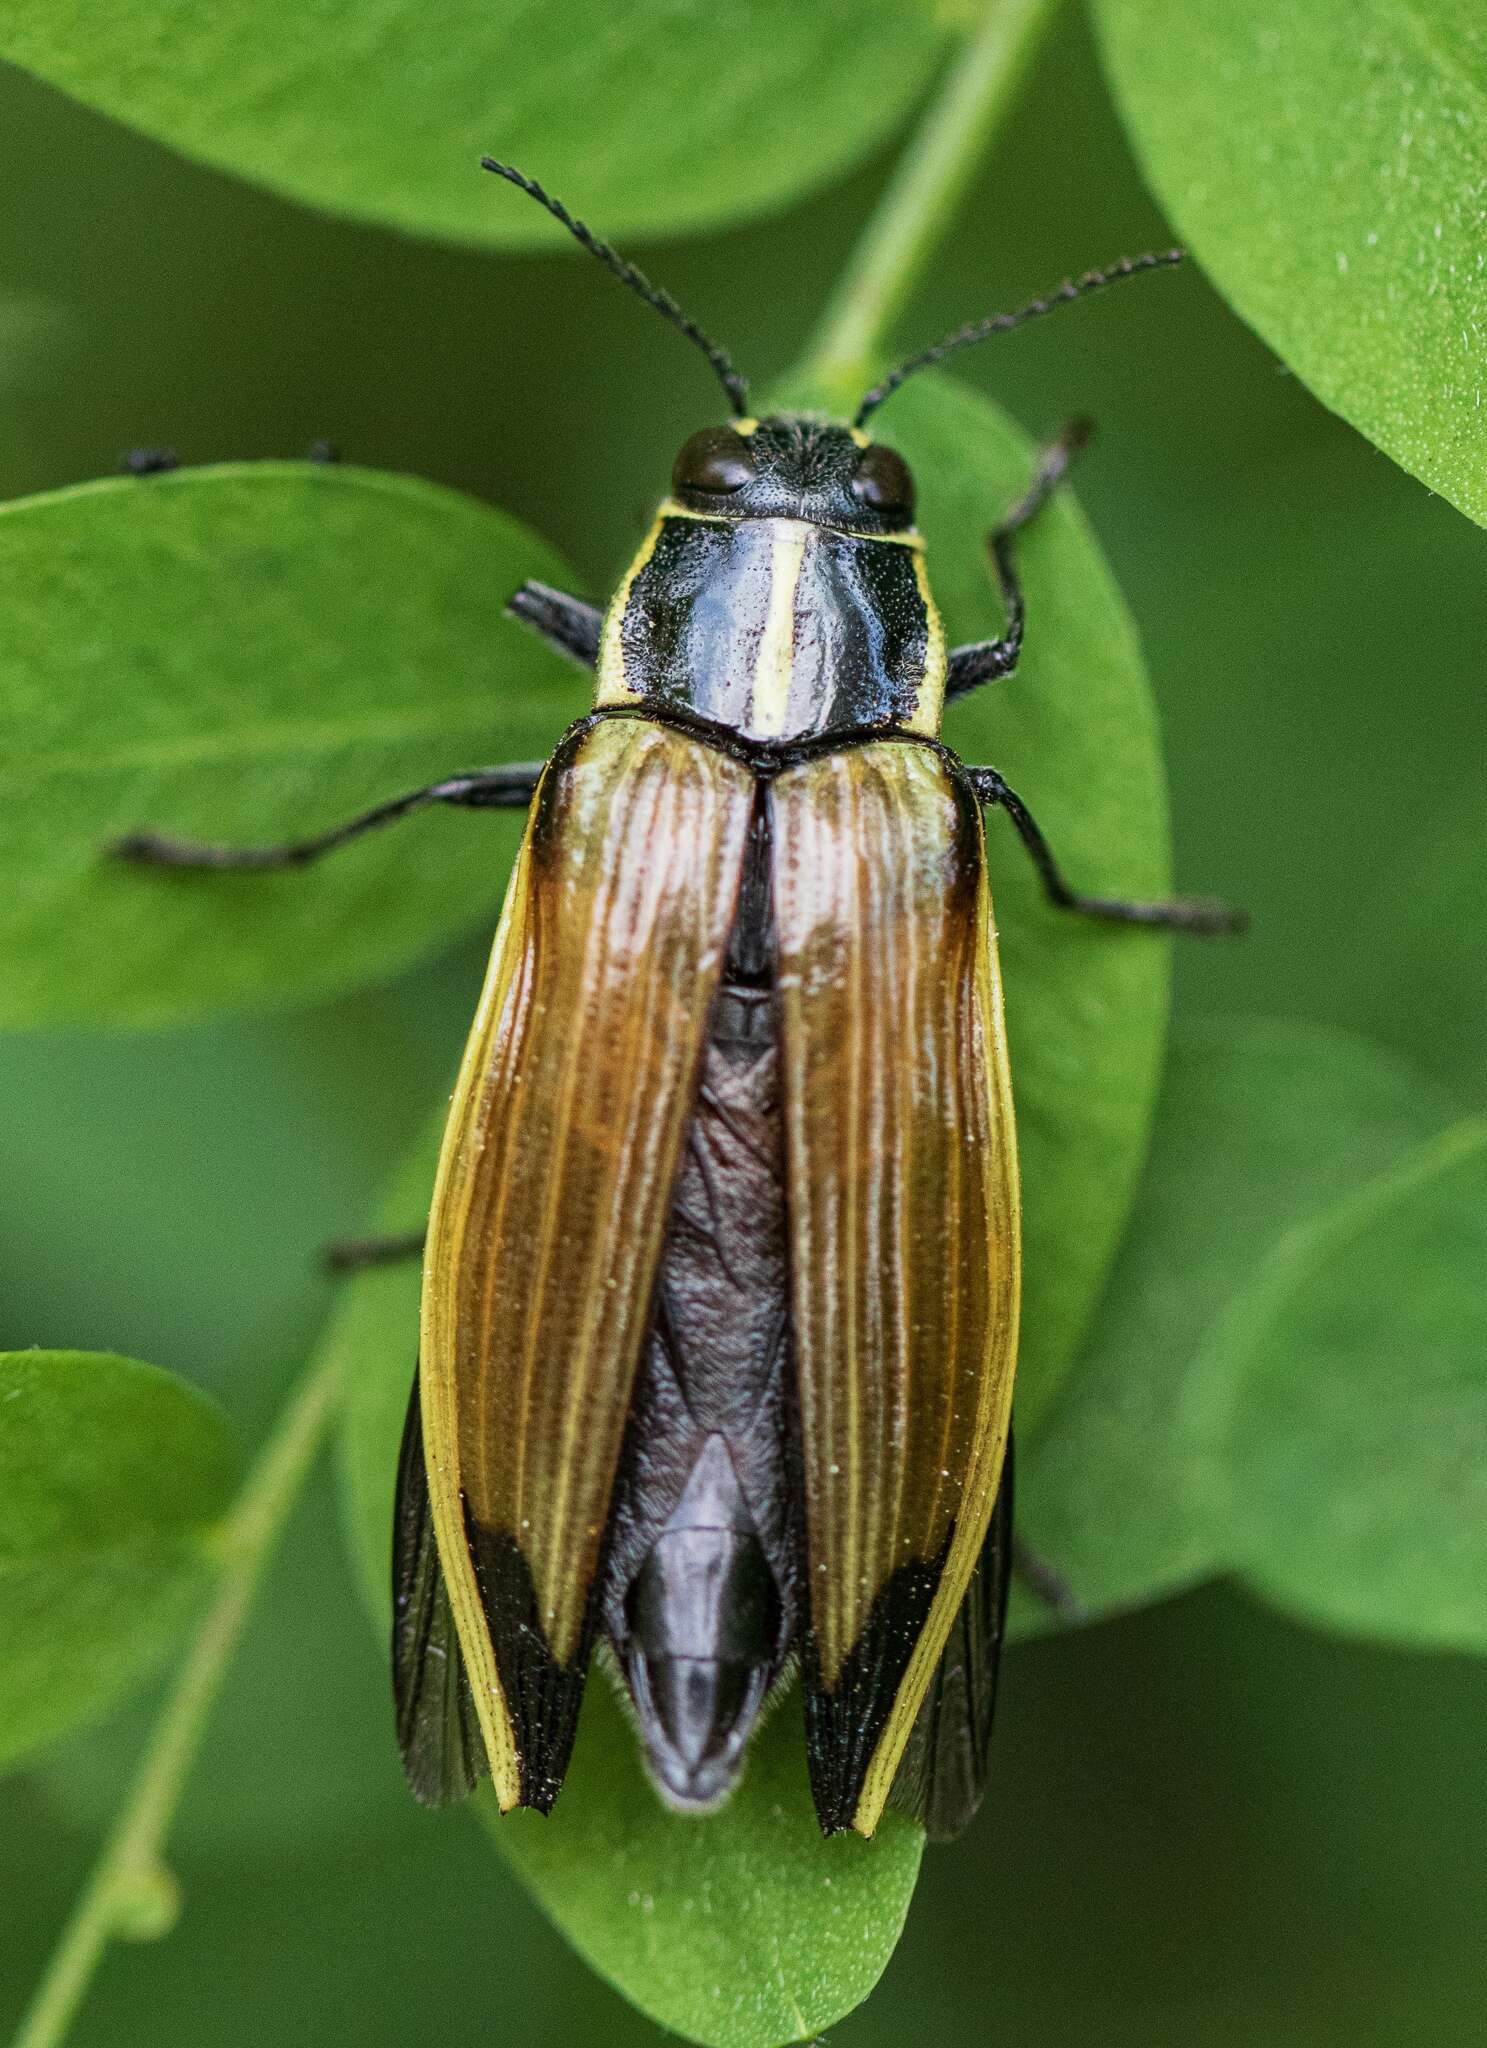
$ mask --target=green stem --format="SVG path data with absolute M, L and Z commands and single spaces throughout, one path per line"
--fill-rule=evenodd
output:
M 162 1847 L 265 1566 L 293 1508 L 335 1408 L 341 1388 L 342 1358 L 332 1347 L 303 1373 L 258 1457 L 223 1528 L 221 1577 L 217 1592 L 165 1702 L 127 1800 L 79 1898 L 12 2048 L 54 2048 L 62 2041 L 107 1944 L 142 1905 L 170 1890 L 161 1861 Z
M 958 55 L 861 237 L 806 354 L 802 379 L 842 406 L 855 401 L 870 378 L 889 326 L 904 305 L 948 224 L 985 146 L 1005 113 L 1059 0 L 990 0 L 984 19 Z

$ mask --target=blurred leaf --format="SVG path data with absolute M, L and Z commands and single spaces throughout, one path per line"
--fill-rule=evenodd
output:
M 1370 1012 L 1370 1027 L 1459 1091 L 1480 1102 L 1487 1090 L 1487 1007 L 1482 1000 L 1482 933 L 1487 930 L 1487 818 L 1475 774 L 1455 795 L 1433 794 L 1428 802 L 1395 806 L 1395 840 L 1361 881 L 1356 921 L 1363 943 L 1353 945 L 1340 978 L 1343 998 Z M 1465 661 L 1473 659 L 1478 624 L 1452 621 Z M 1476 762 L 1476 747 L 1468 738 L 1463 758 Z
M 385 1854 L 405 1794 L 392 1717 L 385 1643 L 368 1631 L 339 1526 L 338 1505 L 331 1487 L 312 1482 L 286 1529 L 233 1659 L 229 1678 L 212 1713 L 187 1795 L 170 1831 L 170 1860 L 292 1857 L 328 1853 L 335 1844 L 360 1843 L 369 1863 Z M 153 1732 L 161 1708 L 157 1685 L 136 1690 L 121 1709 L 50 1748 L 38 1773 L 59 1813 L 94 1840 L 106 1831 Z
M 1023 1426 L 1034 1427 L 1075 1351 L 1123 1228 L 1145 1153 L 1166 1028 L 1169 942 L 1155 933 L 1096 924 L 1050 907 L 1008 819 L 987 814 L 988 857 L 1002 956 L 1023 1178 L 1025 1267 L 1018 1410 Z M 950 709 L 945 738 L 967 761 L 998 766 L 1026 799 L 1076 886 L 1111 895 L 1160 896 L 1169 886 L 1166 800 L 1155 713 L 1132 623 L 1075 499 L 1065 489 L 1040 513 L 1019 551 L 1029 622 L 1025 655 L 1015 675 Z M 930 575 L 952 644 L 995 635 L 1002 621 L 985 551 L 985 534 L 1027 487 L 1036 456 L 1027 438 L 994 405 L 947 379 L 923 375 L 896 396 L 880 422 L 883 438 L 903 450 L 915 472 Z
M 1458 1124 L 1284 1239 L 1218 1321 L 1187 1394 L 1184 1420 L 1195 1449 L 1196 1480 L 1232 1565 L 1277 1603 L 1338 1628 L 1409 1645 L 1487 1650 L 1487 1122 L 1479 1119 Z
M 1389 1055 L 1337 1033 L 1283 1021 L 1185 1023 L 1176 1033 L 1147 1175 L 1094 1334 L 1040 1432 L 1022 1438 L 1018 1478 L 1023 1527 L 1039 1551 L 1057 1564 L 1085 1603 L 1095 1609 L 1150 1599 L 1227 1566 L 1224 1522 L 1183 1421 L 1185 1389 L 1210 1353 L 1229 1303 L 1287 1234 L 1389 1167 L 1443 1122 L 1447 1107 L 1434 1091 Z
M 142 0 L 120 7 L 89 0 L 14 0 L 0 31 L 0 56 L 180 150 L 316 206 L 416 233 L 513 246 L 557 235 L 530 202 L 498 190 L 476 168 L 483 152 L 520 164 L 608 234 L 658 233 L 736 219 L 782 203 L 848 166 L 895 126 L 924 86 L 944 41 L 943 11 L 919 0 L 739 0 L 723 10 L 676 0 L 569 0 L 559 15 L 535 0 L 332 0 L 312 9 L 229 0 L 205 10 L 186 0 Z
M 390 972 L 493 908 L 520 823 L 488 814 L 427 817 L 348 849 L 312 871 L 217 876 L 135 868 L 105 858 L 108 841 L 141 825 L 244 844 L 305 835 L 407 788 L 468 767 L 544 754 L 588 694 L 531 635 L 500 616 L 505 600 L 527 574 L 563 580 L 555 556 L 514 522 L 457 495 L 405 479 L 329 467 L 261 463 L 82 486 L 0 509 L 0 588 L 7 628 L 0 664 L 0 718 L 8 735 L 0 779 L 0 862 L 14 880 L 0 909 L 1 1022 L 158 1023 L 217 1007 L 297 1002 Z
M 0 1355 L 0 1758 L 8 1761 L 102 1710 L 163 1651 L 186 1620 L 207 1568 L 210 1531 L 231 1497 L 234 1467 L 225 1426 L 213 1403 L 157 1368 L 108 1355 L 40 1350 Z
M 1487 523 L 1487 445 L 1481 368 L 1482 206 L 1487 179 L 1487 28 L 1473 0 L 1329 0 L 1298 9 L 1284 0 L 1096 0 L 1095 13 L 1120 101 L 1153 185 L 1205 268 L 1239 311 L 1325 403 L 1479 523 Z
M 800 1698 L 793 1690 L 753 1743 L 744 1780 L 721 1814 L 704 1821 L 667 1812 L 637 1764 L 635 1737 L 605 1674 L 590 1681 L 569 1781 L 552 1816 L 498 1815 L 484 1796 L 481 1807 L 504 1854 L 584 1957 L 657 2022 L 708 2048 L 764 2048 L 811 2040 L 868 1996 L 894 1951 L 914 1888 L 925 1838 L 918 1826 L 889 1813 L 875 1838 L 821 1837 L 809 1799 Z
M 721 1813 L 704 1821 L 669 1814 L 644 1776 L 635 1739 L 605 1674 L 592 1672 L 573 1764 L 554 1815 L 489 1816 L 496 1845 L 575 1947 L 641 2009 L 691 2040 L 749 2048 L 807 2039 L 865 1998 L 892 1954 L 912 1895 L 924 1838 L 919 1828 L 891 1814 L 873 1841 L 822 1839 L 809 1795 L 799 1705 L 793 1697 L 778 1709 L 754 1745 L 742 1787 Z M 349 1395 L 340 1440 L 349 1541 L 381 1635 L 388 1624 L 389 1546 L 397 1453 L 417 1346 L 419 1266 L 367 1271 L 351 1282 L 325 1341 L 344 1352 Z M 417 1227 L 427 1209 L 440 1131 L 431 1128 L 389 1196 L 379 1221 L 391 1231 Z
M 347 1538 L 360 1586 L 379 1632 L 390 1627 L 391 1538 L 396 1465 L 418 1351 L 422 1261 L 413 1257 L 399 1263 L 363 1271 L 342 1285 L 336 1310 L 323 1341 L 342 1353 L 347 1394 L 338 1441 Z M 446 1115 L 442 1105 L 400 1169 L 377 1213 L 375 1228 L 395 1236 L 421 1229 L 427 1219 Z

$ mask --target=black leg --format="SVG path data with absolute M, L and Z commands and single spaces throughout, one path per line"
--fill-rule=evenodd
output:
M 172 471 L 179 467 L 179 458 L 172 448 L 143 446 L 125 450 L 120 460 L 120 471 L 125 475 L 141 478 Z
M 1039 1553 L 1014 1536 L 1012 1544 L 1012 1569 L 1027 1589 L 1062 1620 L 1068 1623 L 1080 1623 L 1088 1620 L 1088 1612 L 1060 1572 Z
M 993 768 L 968 768 L 966 772 L 981 804 L 1005 809 L 1035 863 L 1049 900 L 1063 909 L 1111 921 L 1179 929 L 1200 935 L 1236 934 L 1247 928 L 1246 914 L 1212 898 L 1178 898 L 1155 902 L 1139 902 L 1086 895 L 1072 889 L 1061 874 L 1048 843 L 1026 805 Z
M 985 683 L 1010 674 L 1018 662 L 1024 635 L 1025 607 L 1014 559 L 1014 538 L 1044 504 L 1092 433 L 1092 423 L 1084 418 L 1070 421 L 1042 454 L 1031 485 L 988 538 L 987 546 L 1006 612 L 1006 627 L 1000 639 L 962 646 L 950 652 L 945 696 L 948 703 Z
M 403 1263 L 422 1257 L 427 1233 L 420 1231 L 355 1239 L 333 1240 L 322 1248 L 321 1261 L 326 1273 L 343 1275 L 373 1268 Z
M 521 763 L 457 776 L 393 799 L 337 827 L 307 839 L 269 846 L 235 847 L 178 839 L 148 831 L 134 832 L 113 843 L 110 852 L 118 858 L 141 864 L 212 870 L 271 870 L 303 866 L 375 829 L 436 803 L 479 808 L 522 808 L 530 802 L 544 763 Z
M 567 658 L 592 671 L 597 663 L 603 614 L 596 607 L 538 582 L 528 580 L 505 605 L 508 615 L 531 627 Z

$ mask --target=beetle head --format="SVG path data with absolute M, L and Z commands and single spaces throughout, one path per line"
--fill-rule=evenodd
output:
M 913 528 L 914 484 L 906 463 L 892 449 L 869 441 L 860 431 L 803 415 L 782 414 L 755 421 L 747 418 L 695 432 L 683 445 L 673 468 L 673 498 L 689 512 L 722 519 L 791 518 L 861 533 L 896 533 Z

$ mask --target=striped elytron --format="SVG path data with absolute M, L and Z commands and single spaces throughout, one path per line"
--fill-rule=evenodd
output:
M 460 775 L 294 846 L 230 851 L 136 834 L 125 852 L 178 865 L 269 867 L 302 862 L 426 803 L 529 806 L 529 817 L 451 1109 L 426 1241 L 420 1361 L 400 1465 L 395 1537 L 394 1671 L 400 1743 L 413 1789 L 429 1802 L 461 1796 L 488 1770 L 501 1805 L 549 1809 L 562 1787 L 593 1652 L 603 1647 L 630 1697 L 652 1779 L 673 1806 L 705 1812 L 729 1793 L 766 1699 L 798 1669 L 813 1797 L 822 1828 L 873 1831 L 890 1796 L 948 1834 L 980 1799 L 1011 1556 L 1010 1414 L 1018 1326 L 1019 1204 L 1013 1113 L 980 807 L 1006 807 L 1056 902 L 1101 916 L 1212 931 L 1231 921 L 1210 903 L 1126 904 L 1070 891 L 1026 808 L 993 770 L 965 767 L 938 739 L 944 701 L 1014 668 L 1023 631 L 1012 538 L 1059 478 L 1077 438 L 1058 441 L 991 543 L 1009 617 L 1003 638 L 949 651 L 930 591 L 906 464 L 863 432 L 864 421 L 913 368 L 1047 306 L 981 323 L 910 362 L 866 397 L 852 426 L 792 415 L 754 419 L 728 359 L 666 298 L 526 179 L 496 165 L 709 354 L 737 416 L 686 441 L 666 500 L 606 613 L 534 584 L 510 608 L 596 675 L 595 704 L 548 761 Z M 1061 287 L 1062 299 L 1161 258 Z

